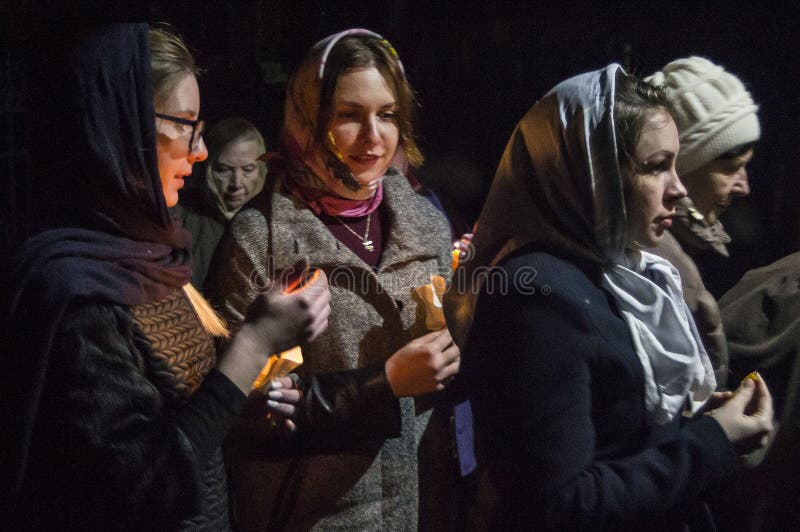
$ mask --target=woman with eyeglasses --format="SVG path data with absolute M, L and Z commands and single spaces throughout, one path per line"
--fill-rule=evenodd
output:
M 434 514 L 446 522 L 447 505 L 430 508 L 454 483 L 446 410 L 431 409 L 458 368 L 459 351 L 446 328 L 430 332 L 413 289 L 431 283 L 431 274 L 450 275 L 450 230 L 444 216 L 425 198 L 415 193 L 394 162 L 400 150 L 412 165 L 423 161 L 413 136 L 414 95 L 396 51 L 387 40 L 367 30 L 353 29 L 329 36 L 313 46 L 291 80 L 287 92 L 280 153 L 270 159 L 271 184 L 236 214 L 216 253 L 207 283 L 212 301 L 223 306 L 226 319 L 239 324 L 260 286 L 302 259 L 328 274 L 332 293 L 330 327 L 318 340 L 302 345 L 304 362 L 297 370 L 299 382 L 284 377 L 267 387 L 267 396 L 253 394 L 248 409 L 229 437 L 231 481 L 238 523 L 244 530 L 413 530 L 420 527 L 441 528 L 428 519 Z
M 206 158 L 194 61 L 182 40 L 167 29 L 119 23 L 69 28 L 57 46 L 31 52 L 32 64 L 51 77 L 31 76 L 31 80 L 59 78 L 58 98 L 53 98 L 51 87 L 32 83 L 32 136 L 48 135 L 54 154 L 35 169 L 44 194 L 46 227 L 22 246 L 14 262 L 13 286 L 8 287 L 3 335 L 2 381 L 4 418 L 3 480 L 10 489 L 3 494 L 2 530 L 230 530 L 221 443 L 269 354 L 316 337 L 326 326 L 329 296 L 324 276 L 300 294 L 286 295 L 274 289 L 258 296 L 239 331 L 233 336 L 190 283 L 189 233 L 173 224 L 167 209 L 175 203 L 193 164 Z M 231 336 L 226 348 L 217 354 L 213 337 Z

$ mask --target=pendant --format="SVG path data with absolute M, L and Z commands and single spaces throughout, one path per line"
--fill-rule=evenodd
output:
M 373 241 L 369 240 L 364 240 L 363 239 L 362 244 L 365 249 L 369 251 L 374 251 Z

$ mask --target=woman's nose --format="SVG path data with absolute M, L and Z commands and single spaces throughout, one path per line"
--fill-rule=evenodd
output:
M 677 201 L 687 196 L 687 191 L 677 174 L 673 169 L 672 176 L 666 190 L 665 191 L 665 195 L 672 201 Z
M 363 141 L 371 145 L 377 144 L 380 140 L 380 135 L 377 122 L 377 117 L 369 117 L 365 122 L 362 127 L 362 131 L 361 132 Z
M 201 137 L 199 142 L 197 148 L 191 150 L 188 156 L 189 161 L 193 164 L 197 162 L 201 162 L 207 159 L 208 155 L 208 151 L 203 138 Z

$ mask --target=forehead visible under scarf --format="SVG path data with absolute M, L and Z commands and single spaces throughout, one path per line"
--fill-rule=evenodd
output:
M 284 134 L 289 136 L 283 140 L 297 145 L 291 147 L 305 153 L 311 148 L 314 141 L 313 136 L 318 127 L 317 121 L 320 108 L 323 77 L 325 70 L 323 61 L 327 62 L 336 46 L 346 37 L 355 36 L 366 36 L 376 38 L 396 56 L 399 69 L 404 72 L 403 67 L 396 52 L 389 42 L 377 33 L 361 28 L 354 28 L 337 33 L 324 38 L 316 43 L 309 52 L 290 81 L 285 102 L 285 111 Z

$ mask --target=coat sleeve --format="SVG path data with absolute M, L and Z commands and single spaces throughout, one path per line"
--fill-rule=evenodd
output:
M 205 291 L 214 306 L 228 323 L 233 331 L 238 330 L 245 318 L 247 309 L 259 294 L 267 290 L 274 278 L 273 261 L 269 253 L 270 229 L 267 220 L 260 210 L 253 208 L 248 208 L 239 212 L 233 219 L 216 249 L 206 280 Z
M 292 438 L 296 449 L 321 448 L 356 439 L 383 439 L 400 435 L 400 413 L 398 400 L 393 395 L 384 371 L 383 363 L 363 368 L 313 375 L 303 384 L 304 400 L 296 421 L 300 429 L 297 434 L 290 436 L 266 421 L 265 398 L 257 393 L 251 394 L 244 413 L 232 432 L 229 443 L 254 453 L 275 452 L 274 448 L 263 448 L 268 440 Z M 235 331 L 245 317 L 247 307 L 271 282 L 275 274 L 272 270 L 273 260 L 269 253 L 269 223 L 259 209 L 246 209 L 237 214 L 217 250 L 207 283 L 207 290 L 212 301 Z
M 482 435 L 492 443 L 487 451 L 493 477 L 502 491 L 510 525 L 539 530 L 575 530 L 618 529 L 662 516 L 697 497 L 704 489 L 730 475 L 736 462 L 733 451 L 718 423 L 707 415 L 686 424 L 673 435 L 649 446 L 637 430 L 622 429 L 629 437 L 603 445 L 617 450 L 601 458 L 596 447 L 601 432 L 608 434 L 610 424 L 641 426 L 641 419 L 618 417 L 593 410 L 593 398 L 618 395 L 622 401 L 642 401 L 638 385 L 622 376 L 618 381 L 600 380 L 593 368 L 610 364 L 602 358 L 606 342 L 580 306 L 590 301 L 565 296 L 556 280 L 546 296 L 539 285 L 535 294 L 481 295 L 472 330 L 482 331 L 481 339 L 468 346 L 464 358 L 464 371 L 472 384 Z
M 37 443 L 37 454 L 46 450 L 51 471 L 39 471 L 39 475 L 51 475 L 63 483 L 58 486 L 54 507 L 76 517 L 81 522 L 113 523 L 121 528 L 171 528 L 181 519 L 198 513 L 197 496 L 200 485 L 200 471 L 222 442 L 245 398 L 232 382 L 214 370 L 185 405 L 178 407 L 166 405 L 158 390 L 146 376 L 130 313 L 122 307 L 77 301 L 71 305 L 55 338 L 51 365 L 39 422 L 44 440 Z

